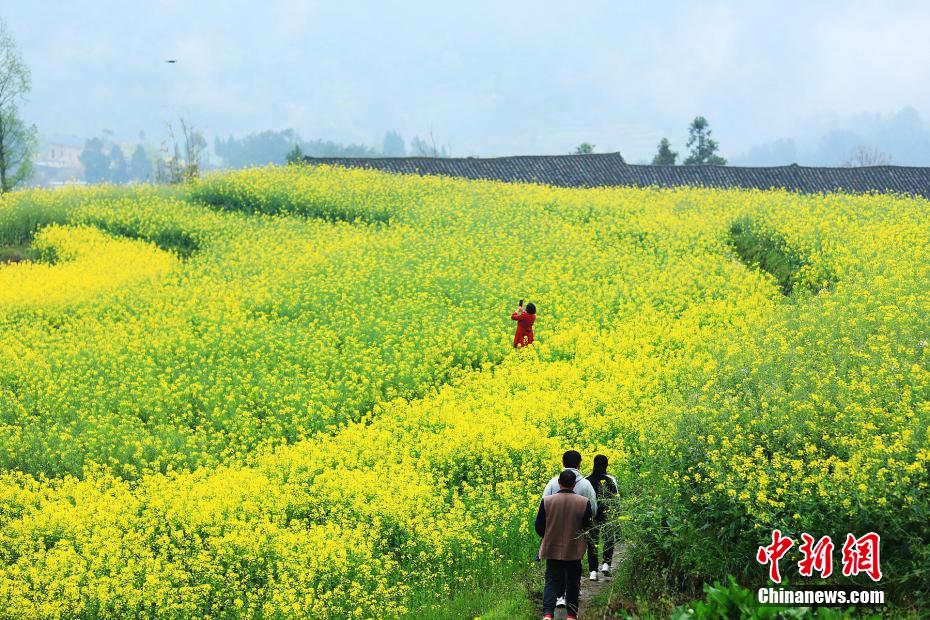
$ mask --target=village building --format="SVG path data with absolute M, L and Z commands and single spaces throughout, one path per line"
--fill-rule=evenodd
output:
M 35 173 L 31 183 L 38 186 L 56 186 L 74 183 L 83 183 L 84 175 L 84 169 L 80 159 L 83 146 L 77 143 L 49 142 L 40 151 L 38 157 L 34 160 Z

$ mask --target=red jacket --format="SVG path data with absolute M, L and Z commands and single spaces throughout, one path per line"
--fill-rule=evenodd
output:
M 534 338 L 533 331 L 533 324 L 537 315 L 533 314 L 514 312 L 510 318 L 518 322 L 513 345 L 515 347 L 522 347 L 532 343 Z

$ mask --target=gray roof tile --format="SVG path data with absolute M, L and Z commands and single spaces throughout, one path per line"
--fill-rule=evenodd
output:
M 533 182 L 565 187 L 595 187 L 606 186 L 665 187 L 688 186 L 756 188 L 761 189 L 781 188 L 808 193 L 842 191 L 857 193 L 874 191 L 917 195 L 930 198 L 930 167 L 881 166 L 852 168 L 808 167 L 795 165 L 772 167 L 746 167 L 706 165 L 680 166 L 628 165 L 618 153 L 584 155 L 518 156 L 494 158 L 433 158 L 415 157 L 393 158 L 304 158 L 307 164 L 324 164 L 375 169 L 393 173 L 446 176 L 514 182 Z

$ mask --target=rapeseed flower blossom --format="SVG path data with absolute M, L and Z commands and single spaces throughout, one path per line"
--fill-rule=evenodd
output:
M 180 190 L 100 188 L 17 192 L 0 197 L 0 242 L 32 239 L 40 260 L 0 268 L 0 616 L 17 618 L 124 617 L 392 617 L 421 612 L 493 573 L 530 559 L 535 541 L 526 524 L 565 447 L 607 454 L 622 489 L 615 522 L 636 550 L 659 550 L 683 571 L 712 576 L 750 562 L 766 531 L 880 531 L 891 552 L 885 573 L 919 591 L 926 557 L 930 404 L 928 263 L 923 200 L 879 195 L 801 196 L 781 191 L 605 188 L 582 190 L 385 174 L 325 167 L 273 167 L 212 176 Z M 539 307 L 536 345 L 512 352 L 509 309 L 521 296 Z

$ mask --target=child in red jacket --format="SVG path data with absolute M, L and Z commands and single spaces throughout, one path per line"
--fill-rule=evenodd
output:
M 533 326 L 536 316 L 536 306 L 532 303 L 527 303 L 525 310 L 521 300 L 521 304 L 515 312 L 511 315 L 511 319 L 518 322 L 513 345 L 516 348 L 524 347 L 532 343 L 534 338 L 533 330 Z

